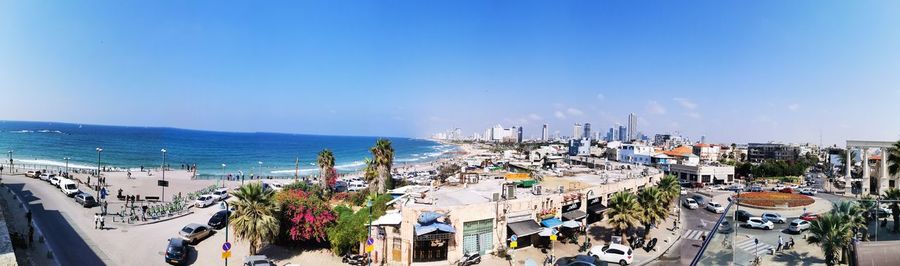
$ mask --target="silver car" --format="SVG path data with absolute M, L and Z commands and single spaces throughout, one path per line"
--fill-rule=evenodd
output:
M 210 235 L 212 230 L 207 226 L 195 223 L 191 223 L 184 227 L 179 233 L 179 234 L 185 241 L 193 244 L 198 242 L 203 239 L 204 239 Z

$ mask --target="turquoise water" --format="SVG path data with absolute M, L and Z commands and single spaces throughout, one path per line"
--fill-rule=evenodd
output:
M 182 164 L 196 164 L 200 176 L 219 175 L 223 173 L 221 164 L 226 164 L 224 173 L 236 175 L 239 171 L 247 175 L 293 176 L 295 172 L 295 158 L 300 158 L 301 175 L 316 174 L 315 155 L 326 147 L 334 152 L 337 170 L 344 172 L 355 171 L 364 167 L 363 158 L 372 158 L 369 149 L 377 141 L 376 137 L 330 136 L 296 134 L 219 132 L 163 128 L 86 125 L 60 123 L 0 121 L 0 151 L 13 151 L 12 156 L 16 164 L 65 165 L 63 158 L 70 157 L 69 167 L 95 169 L 97 164 L 97 146 L 103 149 L 100 160 L 103 166 L 135 169 L 141 167 L 160 167 L 163 157 L 160 149 L 167 149 L 166 160 L 171 168 L 179 169 Z M 395 152 L 395 164 L 427 162 L 455 149 L 455 147 L 428 140 L 404 138 L 390 138 Z M 8 154 L 3 154 L 4 162 L 8 162 Z

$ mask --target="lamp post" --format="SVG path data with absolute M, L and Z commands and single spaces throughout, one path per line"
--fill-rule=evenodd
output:
M 101 173 L 101 154 L 103 150 L 102 148 L 98 147 L 95 150 L 97 151 L 98 157 L 97 172 L 97 176 L 96 180 L 97 182 L 97 186 L 99 187 L 100 183 L 99 181 Z M 97 190 L 97 199 L 101 198 L 100 197 L 100 193 L 99 188 Z
M 13 150 L 9 150 L 8 153 L 9 157 L 9 161 L 10 173 L 12 173 L 14 169 L 13 160 L 12 155 L 14 151 Z
M 222 163 L 224 164 L 221 164 L 222 168 L 222 177 L 220 179 L 223 183 L 222 187 L 225 187 L 225 183 L 224 178 L 226 174 L 225 170 L 226 164 Z
M 367 228 L 367 237 L 366 241 L 368 246 L 368 241 L 371 237 L 371 233 L 372 213 L 372 209 L 373 203 L 371 198 L 369 198 L 368 200 L 367 198 L 366 206 L 369 210 L 369 220 Z M 367 260 L 369 261 L 368 265 L 371 266 L 372 261 L 371 259 Z
M 263 162 L 262 161 L 258 161 L 258 169 L 259 177 L 261 177 L 262 172 L 261 168 L 263 164 Z
M 162 172 L 162 180 L 165 181 L 166 163 L 166 158 L 167 150 L 165 149 L 161 149 L 162 157 L 163 157 Z M 161 186 L 161 196 L 160 200 L 163 202 L 165 202 L 165 186 Z
M 64 159 L 66 163 L 65 162 L 65 167 L 66 171 L 65 172 L 67 177 L 68 177 L 69 165 L 68 167 L 69 163 L 69 160 L 72 158 L 66 157 L 62 158 Z

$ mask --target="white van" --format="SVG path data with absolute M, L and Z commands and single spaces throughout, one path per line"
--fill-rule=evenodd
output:
M 77 185 L 73 180 L 64 178 L 59 180 L 59 184 L 61 191 L 65 194 L 70 197 L 72 197 L 77 193 L 79 192 Z

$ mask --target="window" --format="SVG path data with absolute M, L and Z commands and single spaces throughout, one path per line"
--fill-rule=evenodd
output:
M 616 249 L 609 249 L 607 252 L 607 253 L 620 255 L 624 255 L 625 253 L 626 252 Z

